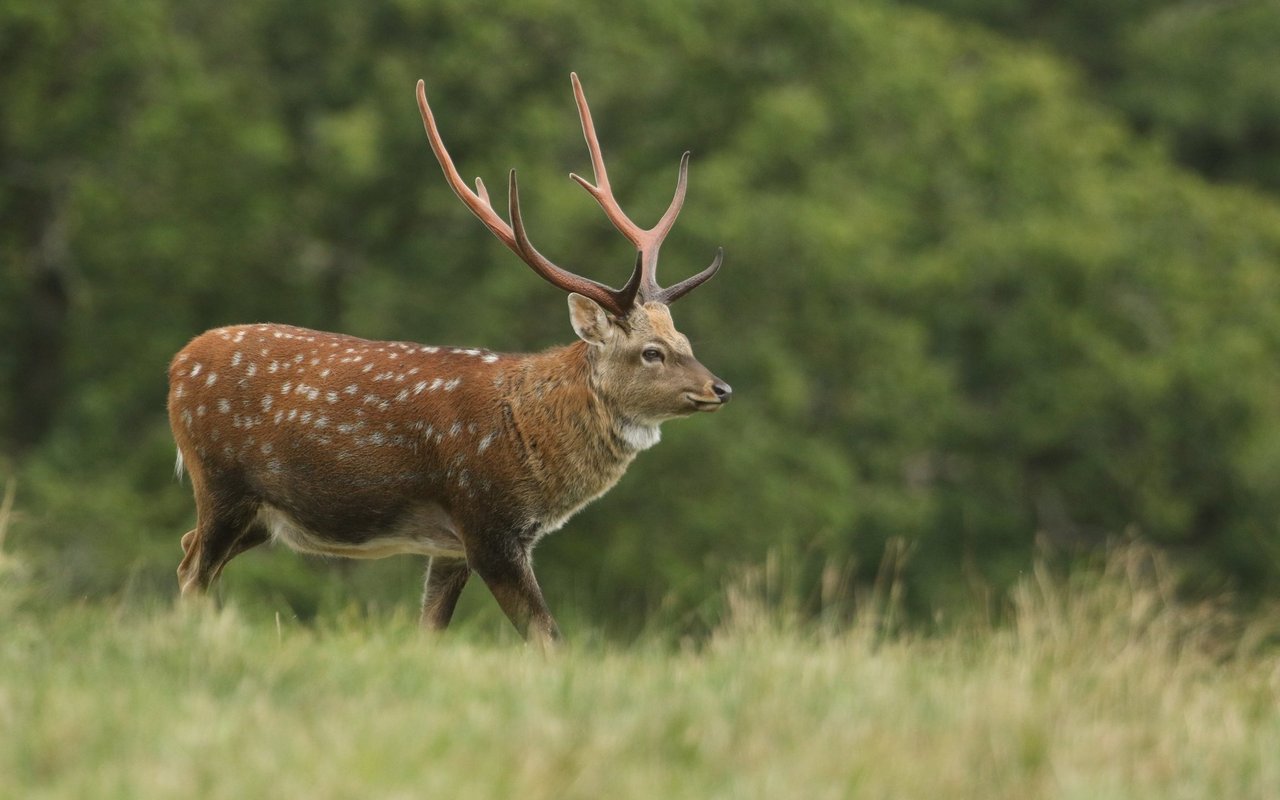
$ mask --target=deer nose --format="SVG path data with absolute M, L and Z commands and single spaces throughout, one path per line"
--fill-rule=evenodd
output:
M 732 387 L 723 381 L 717 380 L 713 383 L 712 389 L 715 394 L 722 404 L 728 402 L 732 397 Z

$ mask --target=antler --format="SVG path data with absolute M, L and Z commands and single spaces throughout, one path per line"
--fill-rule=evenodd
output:
M 628 218 L 614 199 L 586 101 L 576 74 L 570 75 L 597 182 L 595 186 L 575 174 L 570 175 L 595 198 L 611 221 L 638 250 L 636 263 L 628 282 L 620 289 L 615 289 L 558 267 L 534 248 L 524 228 L 519 206 L 516 172 L 512 169 L 509 176 L 509 225 L 494 209 L 482 180 L 476 178 L 476 191 L 472 191 L 461 177 L 445 147 L 426 98 L 424 81 L 417 83 L 417 100 L 430 144 L 452 190 L 489 230 L 542 277 L 562 290 L 587 296 L 618 316 L 626 316 L 638 298 L 643 302 L 653 301 L 671 303 L 714 275 L 721 265 L 723 252 L 719 249 L 711 267 L 665 290 L 656 284 L 656 264 L 659 249 L 679 213 L 685 195 L 689 152 L 682 156 L 676 193 L 668 210 L 653 228 L 644 231 Z
M 596 181 L 594 185 L 578 175 L 571 173 L 570 177 L 582 186 L 600 205 L 611 222 L 638 249 L 638 262 L 642 271 L 638 295 L 642 301 L 673 302 L 713 276 L 722 264 L 723 250 L 718 248 L 716 257 L 707 269 L 667 289 L 660 287 L 656 281 L 656 266 L 661 245 L 671 229 L 683 205 L 687 186 L 687 173 L 690 154 L 687 150 L 681 157 L 676 190 L 668 209 L 652 228 L 642 229 L 628 217 L 614 197 L 587 101 L 576 73 L 571 73 L 571 80 L 584 134 L 590 153 Z
M 530 242 L 524 230 L 520 215 L 515 170 L 510 172 L 510 191 L 509 210 L 515 229 L 504 221 L 492 207 L 488 193 L 481 179 L 476 178 L 476 192 L 472 191 L 462 179 L 445 147 L 426 98 L 424 81 L 419 80 L 417 87 L 417 100 L 430 144 L 451 188 L 467 207 L 510 249 L 519 256 L 537 273 L 549 282 L 567 292 L 575 292 L 590 298 L 619 316 L 625 316 L 632 306 L 639 283 L 638 269 L 622 290 L 616 290 L 597 282 L 562 269 L 540 254 Z

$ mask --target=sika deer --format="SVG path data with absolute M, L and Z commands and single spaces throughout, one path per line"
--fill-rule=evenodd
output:
M 617 290 L 563 270 L 534 250 L 521 221 L 515 172 L 510 172 L 509 225 L 493 209 L 481 180 L 475 193 L 462 181 L 440 138 L 420 80 L 416 94 L 430 143 L 452 189 L 499 239 L 545 279 L 568 293 L 570 320 L 580 342 L 536 354 L 500 354 L 484 350 L 374 341 L 274 324 L 232 326 L 203 333 L 177 354 L 169 369 L 168 411 L 178 450 L 178 472 L 185 466 L 193 483 L 198 525 L 183 537 L 179 580 L 183 596 L 204 593 L 232 557 L 272 538 L 302 552 L 364 558 L 413 553 L 429 556 L 421 622 L 430 629 L 446 628 L 469 574 L 478 573 L 518 631 L 544 645 L 560 637 L 530 565 L 533 545 L 618 481 L 637 452 L 658 443 L 660 423 L 671 418 L 720 409 L 732 391 L 695 359 L 687 339 L 675 329 L 667 306 L 716 274 L 723 253 L 704 271 L 666 289 L 654 279 L 659 248 L 683 205 L 689 153 L 681 159 L 676 194 L 657 226 L 644 231 L 629 219 L 613 197 L 585 97 L 575 74 L 571 79 L 597 183 L 575 176 L 639 253 L 629 281 Z

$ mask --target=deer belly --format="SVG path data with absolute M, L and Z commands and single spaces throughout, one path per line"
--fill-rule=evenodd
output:
M 264 503 L 257 514 L 256 522 L 266 528 L 274 541 L 280 542 L 297 551 L 314 554 L 358 558 L 379 558 L 401 554 L 416 554 L 434 556 L 464 556 L 464 550 L 452 518 L 437 504 L 424 504 L 408 510 L 393 522 L 363 537 L 358 542 L 342 540 L 311 529 L 280 508 Z

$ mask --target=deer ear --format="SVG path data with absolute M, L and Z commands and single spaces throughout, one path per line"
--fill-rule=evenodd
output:
M 607 312 L 596 302 L 580 294 L 570 293 L 568 297 L 571 323 L 578 336 L 591 345 L 604 346 L 610 334 L 610 320 Z

